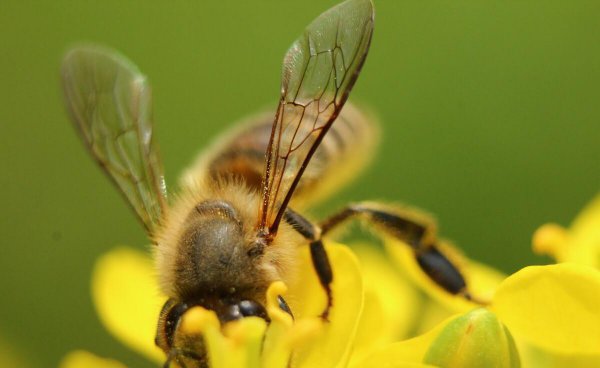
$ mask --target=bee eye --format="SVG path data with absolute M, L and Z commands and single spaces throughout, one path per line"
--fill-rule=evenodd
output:
M 250 300 L 242 300 L 238 305 L 240 313 L 245 317 L 254 316 L 260 317 L 267 320 L 267 314 L 265 308 L 260 304 L 254 301 Z
M 173 299 L 169 299 L 164 305 L 160 313 L 155 342 L 161 349 L 167 353 L 171 350 L 174 342 L 177 326 L 181 318 L 190 307 L 186 304 Z

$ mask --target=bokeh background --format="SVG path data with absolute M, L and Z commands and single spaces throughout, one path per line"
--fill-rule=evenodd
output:
M 247 114 L 275 106 L 278 96 L 281 58 L 289 45 L 315 16 L 334 4 L 336 0 L 224 1 L 29 1 L 3 0 L 0 5 L 0 191 L 2 244 L 0 254 L 0 355 L 16 351 L 33 367 L 53 367 L 69 349 L 85 348 L 141 368 L 150 364 L 118 344 L 100 325 L 90 300 L 89 277 L 96 257 L 120 243 L 147 249 L 144 233 L 119 195 L 88 157 L 64 112 L 58 74 L 62 54 L 74 43 L 89 41 L 111 46 L 131 57 L 150 78 L 154 91 L 156 130 L 169 183 L 175 183 L 178 174 L 213 137 Z M 530 238 L 537 226 L 552 220 L 566 225 L 600 187 L 600 1 L 414 1 L 376 0 L 376 29 L 369 57 L 351 98 L 369 106 L 379 115 L 384 133 L 377 160 L 363 176 L 314 213 L 319 217 L 348 201 L 366 198 L 400 201 L 427 209 L 438 217 L 442 234 L 458 243 L 468 255 L 510 273 L 527 264 L 548 262 L 530 253 Z

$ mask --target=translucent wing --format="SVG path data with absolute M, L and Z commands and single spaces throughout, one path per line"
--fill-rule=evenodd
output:
M 283 65 L 281 97 L 271 132 L 263 178 L 263 192 L 259 227 L 264 234 L 275 234 L 281 218 L 302 175 L 315 151 L 342 108 L 357 78 L 367 54 L 373 30 L 374 10 L 370 0 L 348 0 L 322 14 L 307 27 L 304 33 L 291 47 L 285 56 Z
M 149 232 L 160 220 L 166 207 L 166 192 L 162 169 L 152 132 L 151 101 L 150 89 L 145 77 L 130 61 L 113 51 L 93 46 L 72 49 L 65 57 L 62 66 L 62 84 L 69 113 L 90 153 L 117 186 Z

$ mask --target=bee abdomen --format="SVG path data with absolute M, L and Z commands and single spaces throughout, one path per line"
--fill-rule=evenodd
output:
M 351 104 L 347 103 L 336 120 L 331 126 L 315 153 L 299 183 L 294 196 L 294 202 L 300 200 L 304 202 L 323 197 L 355 176 L 370 160 L 378 135 L 377 125 Z M 196 166 L 195 170 L 204 170 L 208 172 L 199 174 L 207 175 L 214 181 L 241 180 L 249 187 L 257 191 L 261 190 L 262 177 L 265 165 L 265 157 L 272 127 L 274 114 L 264 114 L 252 119 L 242 128 L 220 140 L 208 160 L 208 164 Z
M 375 145 L 378 140 L 378 128 L 377 124 L 352 105 L 347 103 L 336 120 L 331 126 L 308 166 L 295 193 L 294 202 L 302 201 L 309 204 L 326 197 L 331 193 L 351 180 L 369 163 L 373 155 Z

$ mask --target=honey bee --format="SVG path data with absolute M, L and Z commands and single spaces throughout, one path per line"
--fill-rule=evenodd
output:
M 153 131 L 150 88 L 146 78 L 133 63 L 114 51 L 97 46 L 78 47 L 67 53 L 62 64 L 62 82 L 68 111 L 88 150 L 120 191 L 141 221 L 154 245 L 160 288 L 169 297 L 159 316 L 156 343 L 166 354 L 166 367 L 174 362 L 183 367 L 204 367 L 208 362 L 202 340 L 178 332 L 179 320 L 190 307 L 200 306 L 214 311 L 222 323 L 248 316 L 258 316 L 268 320 L 265 308 L 265 291 L 272 282 L 282 280 L 288 282 L 298 276 L 295 268 L 297 248 L 308 245 L 314 268 L 328 300 L 321 316 L 326 321 L 333 302 L 331 286 L 334 276 L 322 240 L 332 229 L 354 217 L 368 221 L 379 230 L 403 241 L 413 248 L 416 259 L 423 271 L 448 292 L 468 296 L 465 282 L 459 271 L 440 250 L 433 220 L 392 206 L 371 202 L 352 204 L 320 223 L 312 222 L 297 211 L 328 195 L 366 165 L 376 141 L 377 127 L 365 114 L 346 102 L 367 56 L 373 32 L 374 10 L 371 0 L 348 0 L 330 9 L 315 19 L 286 53 L 283 63 L 281 95 L 275 114 L 257 116 L 224 135 L 184 173 L 178 194 L 169 200 Z M 293 312 L 283 298 L 279 297 L 280 308 L 293 316 Z

